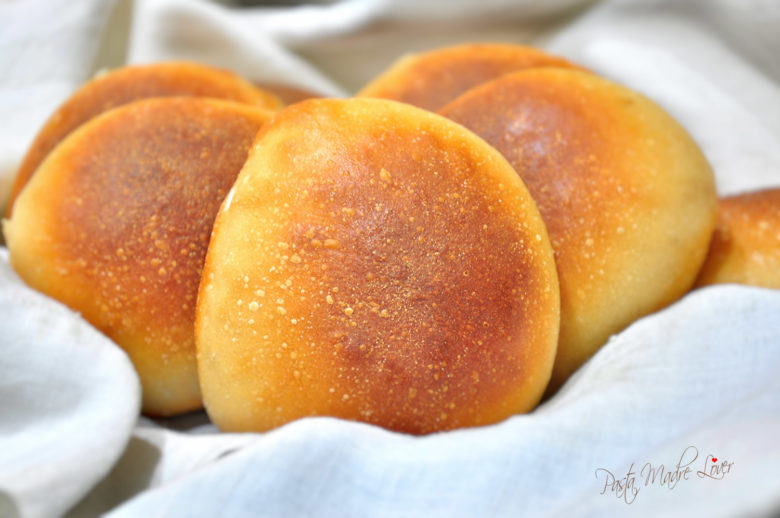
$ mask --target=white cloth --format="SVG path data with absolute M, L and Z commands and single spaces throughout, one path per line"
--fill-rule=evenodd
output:
M 125 353 L 104 336 L 63 305 L 27 288 L 7 263 L 7 249 L 0 250 L 0 479 L 0 516 L 49 516 L 65 510 L 77 503 L 92 486 L 105 476 L 124 450 L 140 409 L 140 385 L 136 374 Z
M 327 418 L 303 419 L 266 434 L 219 434 L 201 413 L 158 422 L 138 418 L 138 382 L 125 355 L 68 309 L 30 290 L 10 271 L 5 254 L 0 254 L 0 516 L 232 516 L 705 516 L 761 516 L 780 509 L 780 447 L 776 446 L 780 430 L 780 292 L 746 287 L 715 287 L 695 292 L 660 313 L 642 319 L 606 344 L 553 398 L 532 413 L 492 426 L 415 438 L 356 423 Z M 475 2 L 464 0 L 348 0 L 304 7 L 235 8 L 204 0 L 134 0 L 126 62 L 194 59 L 233 69 L 251 80 L 284 82 L 330 95 L 349 95 L 402 53 L 468 41 L 509 41 L 538 44 L 644 93 L 668 109 L 698 140 L 712 164 L 722 193 L 780 184 L 780 44 L 780 4 L 769 0 L 670 1 L 494 0 Z M 0 200 L 35 130 L 68 94 L 101 65 L 99 47 L 120 30 L 112 1 L 30 0 L 0 4 Z M 648 466 L 670 470 L 692 458 L 692 446 L 698 451 L 686 479 L 645 483 Z M 630 506 L 605 484 L 609 473 L 622 480 L 633 463 L 635 496 L 629 488 Z M 734 462 L 721 480 L 697 476 L 697 471 Z M 114 7 L 122 12 L 128 0 L 119 0 Z

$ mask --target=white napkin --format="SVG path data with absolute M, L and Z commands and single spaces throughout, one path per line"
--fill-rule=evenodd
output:
M 1 248 L 0 257 L 0 516 L 54 516 L 71 507 L 105 475 L 124 450 L 140 409 L 140 385 L 133 367 L 125 353 L 74 313 L 57 302 L 27 288 L 8 265 L 7 249 Z
M 138 386 L 125 355 L 70 311 L 21 285 L 0 254 L 0 516 L 92 516 L 108 512 L 113 516 L 642 516 L 761 516 L 780 509 L 777 438 L 780 434 L 780 292 L 746 287 L 719 287 L 696 291 L 661 313 L 642 319 L 608 343 L 556 396 L 529 415 L 515 417 L 497 425 L 414 438 L 366 425 L 325 418 L 300 420 L 267 434 L 218 434 L 202 413 L 165 421 L 138 420 Z M 469 41 L 511 41 L 541 45 L 650 96 L 677 117 L 703 146 L 723 193 L 780 184 L 780 42 L 780 4 L 767 0 L 668 1 L 496 0 L 473 2 L 466 0 L 349 0 L 299 7 L 236 8 L 205 0 L 134 0 L 127 62 L 193 59 L 233 69 L 251 80 L 287 83 L 329 95 L 349 95 L 402 53 Z M 45 2 L 0 3 L 0 98 L 0 199 L 30 139 L 48 114 L 81 82 L 101 66 L 98 47 L 123 32 L 109 2 L 50 0 Z M 668 471 L 693 459 L 687 476 L 678 481 L 646 480 L 647 469 Z M 633 463 L 635 493 L 617 494 L 606 481 L 623 479 Z M 716 466 L 730 467 L 720 480 L 696 475 Z M 119 0 L 114 9 L 127 10 L 129 0 Z

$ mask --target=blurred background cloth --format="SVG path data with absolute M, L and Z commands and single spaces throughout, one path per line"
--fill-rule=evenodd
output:
M 8 267 L 6 254 L 0 254 L 0 516 L 90 516 L 111 511 L 111 516 L 689 516 L 763 516 L 780 509 L 780 446 L 780 318 L 780 292 L 744 287 L 716 287 L 696 292 L 659 314 L 644 318 L 613 339 L 552 399 L 531 414 L 488 427 L 413 438 L 365 425 L 324 418 L 302 420 L 266 434 L 218 434 L 201 413 L 164 422 L 138 420 L 138 384 L 129 361 L 116 347 L 63 306 L 27 289 Z M 13 0 L 0 3 L 0 200 L 5 200 L 15 171 L 36 131 L 61 102 L 99 70 L 131 63 L 188 59 L 231 69 L 255 83 L 285 84 L 329 96 L 349 96 L 403 54 L 464 42 L 493 41 L 527 43 L 555 52 L 649 96 L 673 114 L 695 137 L 713 166 L 721 194 L 780 184 L 780 3 L 773 0 L 632 0 L 595 2 L 579 0 L 359 0 L 267 3 L 194 0 Z M 735 464 L 721 481 L 693 475 L 670 488 L 635 475 L 639 492 L 630 507 L 605 485 L 605 469 L 619 479 L 649 463 L 672 471 L 689 445 L 698 449 L 693 471 L 704 469 L 710 455 Z

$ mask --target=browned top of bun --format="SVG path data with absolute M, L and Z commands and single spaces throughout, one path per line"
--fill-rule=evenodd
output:
M 438 116 L 400 103 L 369 99 L 307 101 L 285 108 L 263 131 L 216 222 L 199 297 L 197 336 L 200 372 L 208 411 L 223 429 L 265 429 L 304 415 L 334 415 L 416 433 L 496 421 L 534 407 L 547 381 L 557 333 L 558 293 L 554 265 L 544 226 L 526 189 L 501 156 L 470 132 Z M 252 400 L 236 410 L 232 401 Z
M 400 101 L 434 111 L 473 87 L 511 72 L 534 67 L 555 67 L 580 68 L 564 59 L 550 55 L 531 47 L 506 44 L 467 44 L 444 48 L 404 57 L 362 89 L 357 95 L 361 96 L 386 98 Z
M 110 321 L 120 321 L 127 305 L 136 305 L 136 311 L 147 307 L 149 320 L 159 330 L 178 329 L 183 336 L 190 335 L 197 286 L 212 223 L 220 204 L 242 166 L 257 130 L 268 117 L 267 112 L 206 99 L 159 99 L 139 102 L 125 107 L 89 128 L 89 145 L 63 150 L 52 164 L 71 171 L 71 175 L 49 190 L 64 201 L 52 205 L 53 221 L 62 224 L 54 232 L 60 239 L 60 252 L 71 263 L 99 264 L 115 273 L 108 278 L 101 278 L 101 272 L 93 271 L 94 280 L 109 296 L 105 302 L 114 316 Z M 171 344 L 181 343 L 180 336 L 168 336 Z M 122 291 L 111 290 L 114 283 L 122 284 Z
M 181 62 L 171 62 L 122 67 L 104 74 L 85 84 L 70 97 L 48 120 L 36 137 L 24 158 L 13 184 L 7 210 L 7 217 L 11 214 L 13 205 L 20 192 L 46 155 L 67 135 L 76 128 L 93 117 L 107 110 L 136 100 L 153 97 L 184 96 L 198 96 L 219 98 L 270 109 L 278 109 L 282 104 L 274 95 L 255 87 L 231 72 L 200 64 Z
M 476 88 L 444 107 L 440 113 L 470 128 L 500 151 L 510 162 L 529 188 L 543 215 L 555 249 L 566 251 L 555 258 L 566 269 L 588 269 L 594 261 L 591 254 L 604 246 L 603 240 L 612 238 L 625 220 L 621 215 L 642 201 L 638 194 L 647 183 L 641 175 L 622 174 L 622 151 L 634 147 L 632 143 L 639 136 L 630 132 L 630 121 L 624 118 L 627 113 L 615 108 L 616 104 L 633 102 L 629 96 L 615 97 L 616 90 L 593 87 L 603 85 L 604 80 L 581 72 L 531 71 L 512 74 Z M 593 84 L 591 91 L 582 96 L 583 85 Z

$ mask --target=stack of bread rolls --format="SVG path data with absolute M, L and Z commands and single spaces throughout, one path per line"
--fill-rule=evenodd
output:
M 403 58 L 350 99 L 308 99 L 283 108 L 277 96 L 225 72 L 194 64 L 158 64 L 117 70 L 86 84 L 42 128 L 19 172 L 4 228 L 13 267 L 32 286 L 71 306 L 128 352 L 142 380 L 145 414 L 161 417 L 205 407 L 214 424 L 227 431 L 265 431 L 304 416 L 336 416 L 415 434 L 493 423 L 531 409 L 555 390 L 617 331 L 684 295 L 697 282 L 773 283 L 780 257 L 777 192 L 726 202 L 710 249 L 719 208 L 713 175 L 701 151 L 684 129 L 652 101 L 563 59 L 528 47 L 509 45 L 463 45 Z

